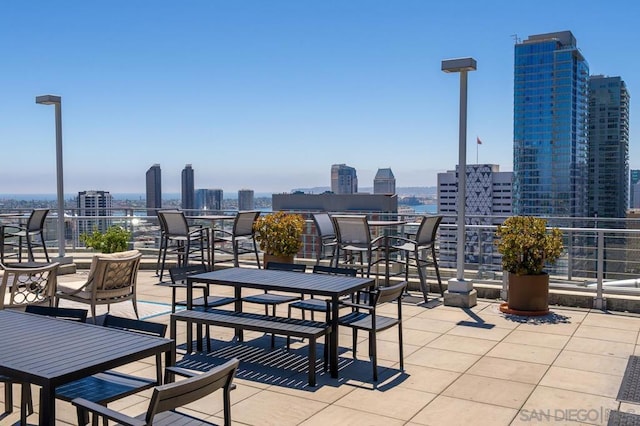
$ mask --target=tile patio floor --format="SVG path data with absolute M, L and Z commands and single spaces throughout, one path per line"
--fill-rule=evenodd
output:
M 373 384 L 365 336 L 359 336 L 358 359 L 354 361 L 350 353 L 351 335 L 349 330 L 341 331 L 340 379 L 332 379 L 319 368 L 319 386 L 310 389 L 306 383 L 305 342 L 296 342 L 291 353 L 282 351 L 284 339 L 278 339 L 275 351 L 269 351 L 267 336 L 248 332 L 243 346 L 231 344 L 232 330 L 212 328 L 213 354 L 189 359 L 216 362 L 218 356 L 235 354 L 261 362 L 243 362 L 236 381 L 237 388 L 232 394 L 232 423 L 239 425 L 452 425 L 607 424 L 607 410 L 640 411 L 640 406 L 615 401 L 629 355 L 640 354 L 640 318 L 591 310 L 555 308 L 549 316 L 537 319 L 508 317 L 500 313 L 496 301 L 481 301 L 472 309 L 445 307 L 435 301 L 426 306 L 404 305 L 405 372 L 398 371 L 397 331 L 393 328 L 379 335 L 380 382 Z M 141 271 L 139 277 L 139 300 L 170 304 L 170 288 L 156 285 L 157 279 L 152 271 Z M 221 395 L 215 394 L 187 407 L 197 416 L 221 423 Z M 146 410 L 149 391 L 114 403 L 109 406 L 133 415 Z M 128 365 L 122 370 L 154 377 L 153 359 Z M 75 412 L 69 404 L 58 402 L 58 424 L 75 424 Z M 112 313 L 133 316 L 129 302 L 113 306 Z M 18 423 L 19 411 L 17 406 L 13 414 L 0 419 L 1 425 Z M 153 316 L 152 321 L 168 322 L 168 314 Z M 231 293 L 229 288 L 215 287 L 214 294 Z M 178 346 L 185 343 L 184 325 L 178 337 Z M 14 392 L 19 403 L 19 391 L 16 386 Z M 74 276 L 61 276 L 62 282 Z M 37 415 L 28 418 L 36 424 Z M 184 356 L 179 347 L 178 359 Z

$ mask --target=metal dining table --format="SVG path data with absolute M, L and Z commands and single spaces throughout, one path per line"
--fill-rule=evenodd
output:
M 215 284 L 234 287 L 235 293 L 235 312 L 242 312 L 242 304 L 241 293 L 243 288 L 286 292 L 324 297 L 331 299 L 331 309 L 330 358 L 329 363 L 332 377 L 338 378 L 338 322 L 339 298 L 373 286 L 375 282 L 373 278 L 350 277 L 320 274 L 312 274 L 272 270 L 244 268 L 235 267 L 189 276 L 187 280 L 187 309 L 192 309 L 193 296 L 192 291 L 193 283 Z
M 2 341 L 0 348 L 0 374 L 16 380 L 41 386 L 39 417 L 39 425 L 55 425 L 55 389 L 59 386 L 110 369 L 124 365 L 157 354 L 165 353 L 166 365 L 175 365 L 175 342 L 169 339 L 142 335 L 116 329 L 75 322 L 3 309 L 0 313 L 0 334 Z

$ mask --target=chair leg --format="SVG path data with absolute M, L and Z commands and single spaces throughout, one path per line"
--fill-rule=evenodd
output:
M 33 249 L 32 244 L 30 233 L 27 232 L 26 236 L 27 248 L 28 260 L 32 262 L 34 261 Z
M 95 303 L 93 303 L 91 304 L 91 308 L 93 324 L 96 325 L 96 307 Z
M 415 260 L 416 262 L 416 266 L 419 278 L 421 291 L 422 291 L 425 302 L 427 302 L 428 296 L 428 289 L 426 281 L 426 263 L 423 271 L 423 266 L 421 266 L 421 262 L 417 248 L 414 252 Z M 424 260 L 421 261 L 424 262 Z
M 353 358 L 356 359 L 357 345 L 357 329 L 353 328 L 352 331 L 352 346 Z
M 399 356 L 400 370 L 404 372 L 403 353 L 403 336 L 402 329 L 402 325 L 401 321 L 398 325 L 399 337 Z
M 234 262 L 234 267 L 239 267 L 239 245 L 238 241 L 234 240 L 235 241 L 232 241 L 233 250 Z
M 135 293 L 132 298 L 132 302 L 134 311 L 135 314 L 137 319 L 140 319 L 137 304 L 137 299 Z
M 375 331 L 371 331 L 369 335 L 370 345 L 370 357 L 372 362 L 373 370 L 373 380 L 376 381 L 378 380 L 377 367 L 377 352 L 376 335 Z
M 255 241 L 255 239 L 252 240 L 255 256 L 256 258 L 256 262 L 259 270 L 261 267 L 257 245 Z M 265 266 L 266 268 L 266 265 Z
M 43 233 L 41 232 L 40 234 L 42 242 L 43 250 L 47 264 L 48 263 L 50 262 L 50 260 L 46 246 Z
M 435 248 L 434 244 L 433 246 L 432 244 L 431 250 L 432 254 L 432 258 L 438 282 L 440 292 L 442 297 L 444 297 L 444 291 L 442 285 L 439 269 L 436 257 Z
M 22 261 L 22 236 L 19 236 L 18 239 L 18 262 L 21 263 Z
M 21 424 L 25 425 L 29 424 L 28 423 L 26 418 L 34 412 L 33 407 L 31 388 L 30 384 L 26 383 L 22 383 L 21 386 L 21 415 L 20 413 Z

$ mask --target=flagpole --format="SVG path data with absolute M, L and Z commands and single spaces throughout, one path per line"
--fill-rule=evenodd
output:
M 479 148 L 479 143 L 476 143 L 476 164 L 479 164 L 478 158 Z

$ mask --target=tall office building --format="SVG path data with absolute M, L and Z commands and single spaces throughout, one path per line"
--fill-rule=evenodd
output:
M 629 207 L 633 209 L 640 208 L 640 196 L 638 195 L 640 192 L 640 170 L 636 169 L 632 169 L 630 172 L 630 177 L 629 188 L 630 194 Z
M 545 216 L 584 217 L 587 212 L 587 96 L 588 64 L 577 47 L 576 39 L 570 31 L 533 35 L 515 45 L 514 85 L 514 214 Z
M 199 210 L 222 210 L 223 190 L 221 189 L 197 189 L 195 192 L 195 208 Z
M 249 189 L 242 189 L 238 191 L 238 210 L 241 211 L 248 210 L 252 210 L 255 208 L 254 197 L 254 191 Z
M 331 191 L 336 194 L 352 194 L 358 192 L 358 186 L 356 169 L 345 164 L 334 164 L 331 168 Z
M 467 186 L 465 207 L 466 211 L 466 225 L 496 225 L 502 223 L 504 216 L 512 216 L 512 186 L 513 172 L 499 172 L 499 165 L 487 164 L 466 165 L 466 180 Z M 465 262 L 472 264 L 494 265 L 496 269 L 500 269 L 500 258 L 493 243 L 494 233 L 484 226 L 482 230 L 468 229 L 466 233 L 467 237 L 465 243 Z M 438 213 L 444 216 L 441 224 L 455 224 L 457 212 L 458 182 L 459 166 L 456 170 L 437 174 L 438 192 Z M 456 244 L 457 232 L 455 227 L 441 226 L 439 230 L 440 234 L 440 264 L 449 267 L 455 267 L 457 258 L 456 253 L 457 248 Z
M 181 205 L 182 209 L 187 210 L 193 210 L 195 205 L 194 200 L 194 171 L 191 164 L 186 164 L 184 169 L 182 170 L 181 179 L 181 190 L 182 200 Z
M 146 198 L 147 216 L 156 216 L 156 210 L 161 208 L 162 200 L 161 177 L 161 173 L 160 164 L 153 164 L 146 173 Z
M 102 191 L 90 190 L 88 191 L 82 191 L 78 193 L 77 201 L 78 215 L 82 218 L 77 221 L 77 236 L 86 233 L 91 233 L 96 229 L 101 232 L 105 232 L 111 225 L 111 219 L 107 218 L 112 215 L 113 199 L 111 194 L 107 191 Z M 97 218 L 83 218 L 92 216 Z
M 375 176 L 373 184 L 374 188 L 374 194 L 396 194 L 396 183 L 394 174 L 390 168 L 379 168 Z
M 628 204 L 629 190 L 627 177 L 629 173 L 628 159 L 629 143 L 629 95 L 624 81 L 619 77 L 608 77 L 601 75 L 594 75 L 589 78 L 588 165 L 588 215 L 609 218 L 625 218 Z

